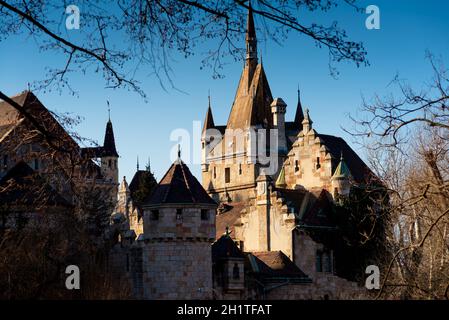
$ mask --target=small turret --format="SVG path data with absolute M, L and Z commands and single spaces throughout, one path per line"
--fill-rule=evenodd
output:
M 345 161 L 342 152 L 341 156 L 340 161 L 331 179 L 334 199 L 339 195 L 347 196 L 350 192 L 350 181 L 352 177 L 351 173 Z
M 285 131 L 285 117 L 286 109 L 287 105 L 282 98 L 275 98 L 271 105 L 271 109 L 273 116 L 273 127 L 279 131 L 277 131 L 278 153 L 282 155 L 287 153 L 287 147 Z

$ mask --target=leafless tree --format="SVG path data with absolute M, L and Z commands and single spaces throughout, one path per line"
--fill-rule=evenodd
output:
M 135 77 L 140 68 L 157 77 L 163 87 L 168 81 L 172 86 L 170 62 L 179 56 L 188 57 L 198 53 L 198 47 L 207 41 L 214 43 L 210 49 L 202 53 L 202 66 L 212 67 L 214 77 L 220 77 L 225 58 L 243 59 L 243 51 L 241 47 L 249 1 L 241 0 L 192 1 L 188 0 L 121 0 L 114 3 L 98 1 L 81 1 L 77 3 L 81 13 L 81 28 L 72 33 L 66 29 L 66 9 L 70 2 L 37 0 L 29 1 L 0 1 L 0 41 L 21 34 L 25 34 L 34 40 L 41 50 L 49 50 L 66 57 L 66 62 L 63 66 L 51 65 L 46 78 L 34 84 L 35 88 L 65 88 L 75 93 L 69 81 L 69 75 L 74 72 L 89 73 L 101 73 L 108 88 L 128 88 L 146 96 Z M 339 1 L 331 0 L 279 0 L 273 1 L 255 0 L 251 3 L 255 17 L 259 17 L 263 31 L 267 38 L 281 43 L 289 31 L 296 32 L 314 40 L 317 46 L 328 49 L 330 63 L 347 60 L 354 62 L 357 66 L 368 63 L 365 50 L 362 44 L 349 40 L 345 30 L 341 29 L 336 22 L 330 22 L 328 26 L 317 23 L 306 23 L 306 13 L 328 12 L 339 5 Z M 347 0 L 343 2 L 356 12 L 363 12 L 354 0 Z
M 428 58 L 434 74 L 431 82 L 420 90 L 416 90 L 397 77 L 393 82 L 399 90 L 400 96 L 395 97 L 391 95 L 385 98 L 375 96 L 372 102 L 363 101 L 363 119 L 355 119 L 355 129 L 353 133 L 364 141 L 369 151 L 370 163 L 389 190 L 390 199 L 389 210 L 391 225 L 388 231 L 388 240 L 391 257 L 384 266 L 382 285 L 377 297 L 415 299 L 449 299 L 449 152 L 449 121 L 448 101 L 449 84 L 448 71 L 441 61 L 429 54 Z

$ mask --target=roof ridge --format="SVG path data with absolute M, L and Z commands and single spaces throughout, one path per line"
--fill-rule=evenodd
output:
M 182 172 L 185 183 L 190 194 L 191 198 L 194 202 L 197 200 L 193 194 L 192 189 L 188 180 L 186 174 L 184 170 L 184 165 L 181 159 L 180 164 L 181 168 L 181 172 Z

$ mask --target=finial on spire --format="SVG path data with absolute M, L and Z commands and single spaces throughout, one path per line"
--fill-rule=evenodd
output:
M 211 106 L 211 101 L 210 88 L 208 91 L 208 104 L 210 108 Z
M 147 164 L 146 169 L 148 172 L 151 172 L 150 157 L 149 155 Z
M 181 151 L 180 144 L 178 144 L 178 159 L 182 158 L 181 157 Z
M 343 155 L 343 151 L 341 149 L 341 154 L 340 161 L 343 161 L 344 159 Z
M 109 122 L 111 120 L 110 115 L 110 105 L 109 100 L 107 100 L 108 112 L 108 116 Z
M 137 166 L 137 171 L 139 171 L 139 158 L 137 154 L 137 163 L 136 168 Z

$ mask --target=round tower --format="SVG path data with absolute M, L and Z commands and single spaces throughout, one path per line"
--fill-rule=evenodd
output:
M 144 213 L 144 234 L 145 244 L 143 248 L 143 294 L 145 299 L 212 299 L 212 268 L 211 245 L 215 238 L 215 218 L 217 206 L 183 162 L 179 158 L 173 164 L 161 180 L 148 202 L 143 205 Z

